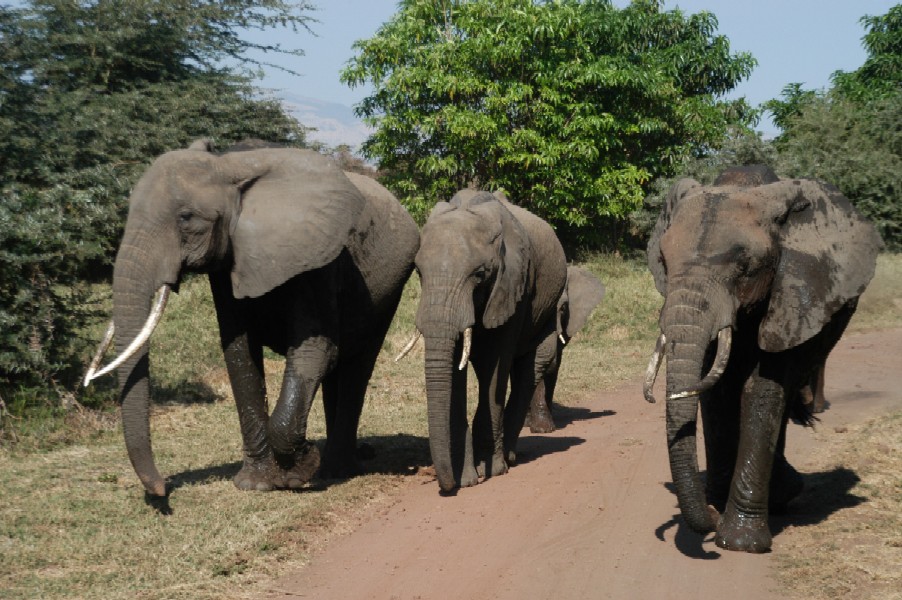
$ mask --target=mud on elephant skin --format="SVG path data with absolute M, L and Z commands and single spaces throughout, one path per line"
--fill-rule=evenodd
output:
M 567 279 L 565 253 L 549 224 L 505 199 L 503 195 L 464 189 L 448 202 L 437 203 L 421 232 L 422 243 L 415 260 L 422 290 L 416 317 L 417 330 L 425 339 L 425 371 L 430 448 L 440 488 L 447 492 L 456 488 L 475 485 L 481 478 L 504 474 L 515 457 L 516 444 L 534 389 L 555 357 L 557 340 L 556 309 Z M 467 413 L 466 382 L 468 362 L 472 365 L 478 381 L 479 397 L 471 429 Z
M 773 544 L 767 521 L 769 506 L 783 506 L 801 490 L 801 478 L 783 456 L 787 421 L 800 397 L 799 390 L 808 384 L 842 334 L 874 272 L 880 241 L 876 231 L 835 187 L 811 180 L 779 180 L 772 174 L 747 186 L 742 173 L 726 172 L 715 185 L 705 187 L 690 179 L 679 180 L 670 190 L 648 247 L 648 260 L 657 288 L 665 299 L 660 315 L 661 334 L 646 377 L 645 396 L 654 402 L 651 391 L 661 358 L 667 356 L 667 434 L 671 470 L 683 518 L 697 532 L 716 531 L 716 543 L 724 549 L 754 552 L 767 552 Z M 696 419 L 700 403 L 707 465 L 706 485 L 702 486 L 696 456 Z
M 536 387 L 532 397 L 526 423 L 532 433 L 550 433 L 556 429 L 552 417 L 552 407 L 563 351 L 573 336 L 584 327 L 591 313 L 603 298 L 605 291 L 604 285 L 590 272 L 580 267 L 568 266 L 566 287 L 557 304 L 556 329 L 557 337 L 555 354 Z
M 319 466 L 323 476 L 349 476 L 360 470 L 355 456 L 357 428 L 367 384 L 420 242 L 417 225 L 392 195 L 372 179 L 341 171 L 333 161 L 312 151 L 274 147 L 252 142 L 221 154 L 213 153 L 209 144 L 201 140 L 188 149 L 166 153 L 153 162 L 132 191 L 125 231 L 116 259 L 113 278 L 113 322 L 85 381 L 118 367 L 124 435 L 129 457 L 148 494 L 165 496 L 166 484 L 154 464 L 149 427 L 149 338 L 164 309 L 167 296 L 186 272 L 205 272 L 209 277 L 227 369 L 236 403 L 243 442 L 243 467 L 233 480 L 240 489 L 264 490 L 301 486 Z M 277 402 L 268 415 L 263 365 L 264 345 L 286 357 L 285 374 Z M 314 395 L 322 384 L 327 433 L 321 465 L 318 450 L 306 437 L 307 420 Z M 94 372 L 114 330 L 119 356 L 104 369 Z

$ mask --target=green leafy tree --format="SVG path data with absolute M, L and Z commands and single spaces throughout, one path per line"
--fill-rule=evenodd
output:
M 717 99 L 749 74 L 756 62 L 748 53 L 730 54 L 728 39 L 715 34 L 717 20 L 710 12 L 688 15 L 678 11 L 663 12 L 659 0 L 640 0 L 619 11 L 608 0 L 402 0 L 395 16 L 370 39 L 355 43 L 356 55 L 342 73 L 342 80 L 352 86 L 371 81 L 374 91 L 356 109 L 376 131 L 363 145 L 363 155 L 378 162 L 388 183 L 422 221 L 434 203 L 469 185 L 506 190 L 514 200 L 556 224 L 569 238 L 583 237 L 608 219 L 621 220 L 643 200 L 643 186 L 658 175 L 669 173 L 682 158 L 719 142 L 731 124 L 749 125 L 754 116 L 744 100 L 728 101 Z
M 790 128 L 779 139 L 778 172 L 787 176 L 815 178 L 834 184 L 874 223 L 888 248 L 902 251 L 902 127 L 902 92 L 863 104 L 840 97 L 822 98 L 808 106 L 802 114 L 792 120 Z
M 862 40 L 869 57 L 857 71 L 850 72 L 836 71 L 832 77 L 834 90 L 845 97 L 859 101 L 884 97 L 896 94 L 902 91 L 902 4 L 896 4 L 884 15 L 862 17 L 860 21 L 868 31 Z
M 123 226 L 129 189 L 149 162 L 164 151 L 185 146 L 198 137 L 212 138 L 222 147 L 247 136 L 294 145 L 304 145 L 304 127 L 285 113 L 277 100 L 260 96 L 251 84 L 262 63 L 246 57 L 250 50 L 299 54 L 276 45 L 254 44 L 241 39 L 240 30 L 281 26 L 303 31 L 309 20 L 307 3 L 276 0 L 225 2 L 198 0 L 34 0 L 0 8 L 0 323 L 0 397 L 27 394 L 40 397 L 46 389 L 72 389 L 85 360 L 88 344 L 80 339 L 93 314 L 84 277 L 106 277 Z
M 899 125 L 902 121 L 902 5 L 895 5 L 884 15 L 863 17 L 860 22 L 868 29 L 862 40 L 868 55 L 863 65 L 853 72 L 836 71 L 832 76 L 833 88 L 819 92 L 803 90 L 799 84 L 791 84 L 783 90 L 782 98 L 768 101 L 763 107 L 773 113 L 775 122 L 783 131 L 774 143 L 780 154 L 775 167 L 784 176 L 817 178 L 834 184 L 866 215 L 874 222 L 888 247 L 897 250 L 902 249 L 902 135 Z

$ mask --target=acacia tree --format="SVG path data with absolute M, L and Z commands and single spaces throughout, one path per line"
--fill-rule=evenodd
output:
M 254 44 L 241 39 L 240 30 L 284 26 L 303 31 L 309 20 L 307 2 L 183 0 L 34 0 L 18 3 L 18 7 L 0 6 L 0 211 L 0 398 L 26 393 L 42 398 L 48 388 L 71 389 L 89 344 L 81 339 L 92 312 L 81 280 L 87 275 L 104 276 L 120 236 L 130 187 L 152 158 L 167 150 L 183 147 L 198 137 L 211 137 L 222 145 L 250 136 L 296 145 L 304 144 L 304 128 L 273 99 L 260 98 L 250 83 L 259 64 L 246 56 L 248 50 L 301 53 L 274 45 Z
M 421 220 L 435 202 L 468 185 L 506 190 L 514 200 L 561 227 L 585 233 L 608 217 L 623 218 L 642 201 L 644 185 L 659 175 L 666 174 L 679 159 L 718 142 L 731 124 L 748 125 L 754 116 L 744 100 L 726 101 L 719 98 L 749 74 L 756 61 L 747 53 L 731 54 L 727 38 L 714 34 L 718 23 L 712 13 L 663 12 L 660 0 L 640 0 L 619 11 L 607 0 L 402 0 L 397 13 L 372 38 L 355 43 L 356 55 L 342 73 L 342 80 L 352 86 L 371 81 L 374 91 L 357 106 L 357 113 L 376 129 L 361 150 L 387 173 L 386 180 Z

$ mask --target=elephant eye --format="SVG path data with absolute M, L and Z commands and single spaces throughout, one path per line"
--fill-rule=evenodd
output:
M 180 223 L 183 224 L 190 222 L 194 215 L 190 210 L 184 210 L 179 212 L 178 217 Z

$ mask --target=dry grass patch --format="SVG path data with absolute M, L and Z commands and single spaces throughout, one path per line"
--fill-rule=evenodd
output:
M 823 521 L 813 525 L 787 528 L 780 536 L 780 552 L 776 555 L 781 583 L 797 597 L 815 600 L 825 600 L 840 597 L 850 600 L 902 600 L 902 413 L 852 427 L 841 435 L 822 436 L 818 456 L 824 457 L 814 467 L 814 472 L 826 474 L 796 501 L 800 507 L 826 505 L 837 508 Z

